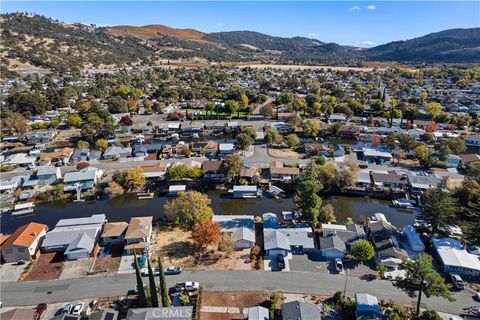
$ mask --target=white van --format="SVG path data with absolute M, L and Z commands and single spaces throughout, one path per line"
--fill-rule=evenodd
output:
M 459 290 L 463 290 L 464 288 L 464 284 L 463 279 L 459 276 L 461 275 L 453 274 L 451 275 L 451 279 L 455 288 Z

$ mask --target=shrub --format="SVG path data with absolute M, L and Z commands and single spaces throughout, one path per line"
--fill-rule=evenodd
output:
M 233 247 L 234 243 L 232 236 L 228 234 L 222 234 L 222 235 L 219 242 L 218 249 L 219 251 L 227 253 L 231 253 L 233 251 Z

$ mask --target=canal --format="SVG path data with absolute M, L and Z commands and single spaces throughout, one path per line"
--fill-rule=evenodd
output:
M 8 213 L 2 214 L 0 218 L 0 232 L 5 233 L 11 233 L 20 226 L 32 221 L 46 224 L 52 229 L 59 219 L 85 217 L 95 214 L 104 213 L 109 221 L 113 222 L 120 221 L 129 221 L 130 217 L 151 215 L 157 218 L 163 216 L 163 205 L 171 198 L 162 196 L 147 200 L 139 200 L 131 195 L 125 195 L 114 199 L 80 203 L 52 202 L 37 205 L 35 214 L 23 217 L 13 217 Z M 384 214 L 391 223 L 399 227 L 413 222 L 414 213 L 408 210 L 390 207 L 388 201 L 373 199 L 366 197 L 326 196 L 323 202 L 333 204 L 338 222 L 345 222 L 348 217 L 352 217 L 354 221 L 358 218 L 365 218 L 379 212 Z M 273 199 L 266 195 L 260 199 L 234 199 L 224 191 L 215 190 L 207 193 L 211 201 L 211 205 L 215 214 L 252 215 L 259 215 L 266 212 L 271 212 L 279 214 L 283 211 L 288 211 L 294 209 L 294 202 L 292 197 L 281 199 Z

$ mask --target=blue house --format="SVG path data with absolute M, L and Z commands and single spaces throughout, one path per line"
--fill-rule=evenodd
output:
M 56 183 L 62 178 L 60 168 L 56 167 L 46 167 L 44 168 L 40 168 L 37 173 L 38 184 L 41 185 L 51 185 Z

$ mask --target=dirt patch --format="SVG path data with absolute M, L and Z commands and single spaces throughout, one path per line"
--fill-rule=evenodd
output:
M 154 252 L 158 252 L 162 258 L 163 263 L 165 267 L 170 266 L 179 266 L 186 270 L 250 270 L 250 263 L 249 258 L 250 250 L 236 251 L 230 253 L 218 252 L 218 244 L 210 245 L 204 252 L 200 254 L 194 245 L 191 236 L 191 232 L 176 228 L 174 229 L 160 229 L 157 233 L 155 242 L 153 248 Z M 156 260 L 155 254 L 152 260 Z
M 268 153 L 271 157 L 289 159 L 301 159 L 302 157 L 299 153 L 290 149 L 278 149 L 268 148 Z
M 264 292 L 252 292 L 230 291 L 202 291 L 202 306 L 232 307 L 245 308 L 253 307 L 260 305 L 269 299 L 269 294 Z
M 124 245 L 114 245 L 110 247 L 108 255 L 102 257 L 98 256 L 95 261 L 94 267 L 93 268 L 93 272 L 97 273 L 104 272 L 114 272 L 118 271 L 120 264 L 122 256 Z
M 61 275 L 63 270 L 64 264 L 64 258 L 62 252 L 54 252 L 52 253 L 43 253 L 39 255 L 39 256 L 26 272 L 22 275 L 21 275 L 19 280 L 24 281 L 49 280 L 53 280 L 58 279 Z

